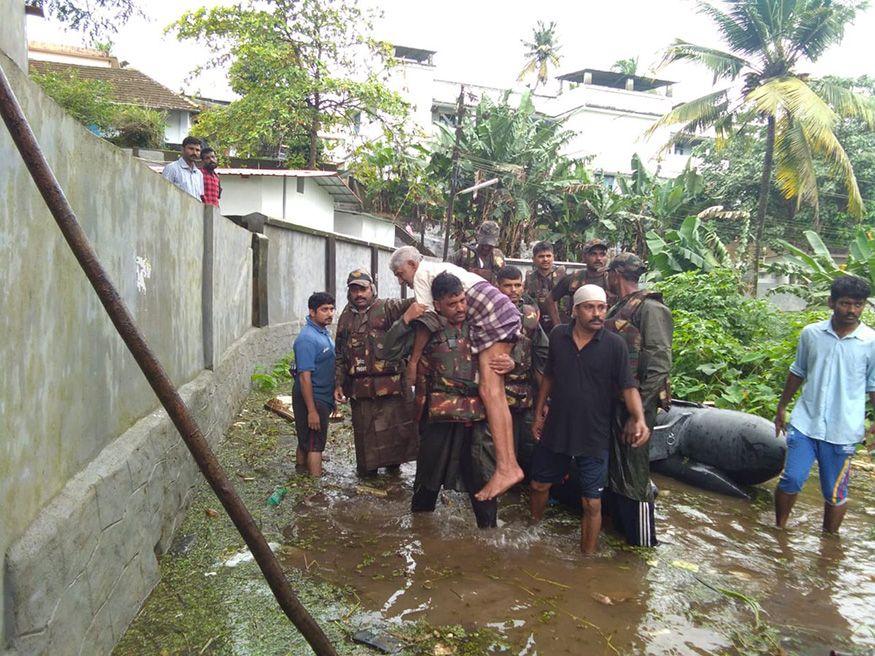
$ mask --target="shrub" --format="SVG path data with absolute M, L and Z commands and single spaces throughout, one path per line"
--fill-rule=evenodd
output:
M 821 310 L 797 313 L 779 311 L 767 302 L 745 296 L 741 291 L 741 282 L 737 273 L 727 269 L 717 269 L 707 273 L 685 273 L 672 276 L 656 284 L 655 288 L 663 293 L 666 303 L 672 310 L 674 321 L 672 384 L 674 397 L 685 400 L 712 403 L 717 407 L 735 409 L 772 418 L 790 365 L 793 360 L 799 334 L 804 326 L 829 316 L 829 311 Z
M 112 119 L 112 135 L 108 140 L 120 147 L 157 148 L 163 146 L 166 120 L 165 114 L 156 110 L 130 105 L 118 105 Z

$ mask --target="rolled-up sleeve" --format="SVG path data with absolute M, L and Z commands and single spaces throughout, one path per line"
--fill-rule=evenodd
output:
M 790 372 L 794 375 L 800 378 L 806 378 L 807 374 L 807 365 L 808 361 L 810 333 L 806 328 L 801 334 L 797 346 L 796 357 L 790 368 Z M 868 378 L 871 384 L 873 378 Z

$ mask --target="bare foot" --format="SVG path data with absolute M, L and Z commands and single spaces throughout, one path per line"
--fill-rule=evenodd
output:
M 487 501 L 501 495 L 514 485 L 522 481 L 524 477 L 524 472 L 518 467 L 505 471 L 497 469 L 491 478 L 487 483 L 479 492 L 475 494 L 475 498 L 480 501 Z

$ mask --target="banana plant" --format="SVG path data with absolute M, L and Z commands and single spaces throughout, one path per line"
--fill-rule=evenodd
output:
M 650 254 L 648 260 L 649 267 L 648 280 L 656 280 L 687 271 L 702 271 L 707 272 L 717 268 L 734 266 L 732 257 L 712 227 L 703 223 L 699 217 L 694 215 L 686 218 L 677 230 L 668 230 L 662 235 L 652 229 L 646 236 L 647 246 Z
M 792 293 L 809 302 L 823 303 L 828 298 L 830 285 L 838 277 L 849 274 L 858 276 L 867 280 L 875 288 L 875 232 L 866 228 L 859 228 L 854 238 L 849 245 L 847 259 L 843 262 L 837 262 L 830 251 L 816 232 L 810 230 L 803 233 L 810 248 L 810 252 L 783 240 L 777 243 L 785 252 L 782 260 L 771 265 L 768 270 L 781 275 L 789 275 L 791 282 L 773 289 L 772 293 Z M 870 299 L 870 304 L 875 308 L 875 303 Z

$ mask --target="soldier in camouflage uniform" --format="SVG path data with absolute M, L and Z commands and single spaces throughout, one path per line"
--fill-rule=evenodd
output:
M 466 296 L 460 280 L 454 275 L 445 272 L 436 276 L 432 284 L 433 301 L 437 313 L 424 315 L 414 328 L 407 314 L 395 323 L 387 334 L 380 355 L 388 359 L 406 357 L 412 349 L 416 331 L 424 331 L 430 335 L 419 363 L 416 389 L 420 423 L 420 444 L 411 508 L 413 512 L 433 512 L 442 487 L 468 493 L 478 526 L 482 528 L 496 527 L 498 500 L 478 501 L 475 496 L 495 471 L 495 450 L 477 383 L 478 359 L 471 349 L 471 337 L 467 314 Z
M 548 312 L 554 324 L 570 322 L 571 301 L 577 289 L 586 284 L 594 284 L 606 290 L 607 302 L 609 308 L 616 302 L 617 298 L 607 287 L 607 272 L 606 268 L 608 243 L 603 240 L 599 239 L 591 239 L 584 244 L 583 251 L 583 260 L 586 268 L 569 274 L 558 282 L 553 289 L 550 297 L 552 301 L 548 308 Z
M 544 242 L 537 242 L 533 248 L 533 269 L 526 274 L 524 288 L 526 296 L 532 301 L 537 303 L 540 314 L 540 323 L 544 331 L 548 334 L 555 325 L 550 315 L 550 307 L 552 302 L 551 293 L 557 283 L 567 275 L 564 267 L 554 265 L 554 256 L 552 243 Z
M 625 339 L 629 354 L 631 372 L 639 387 L 646 423 L 651 432 L 655 424 L 657 412 L 660 408 L 667 410 L 671 404 L 669 381 L 672 358 L 672 341 L 673 323 L 670 310 L 663 304 L 661 293 L 639 289 L 638 280 L 645 270 L 642 260 L 634 253 L 621 253 L 614 258 L 608 267 L 608 287 L 620 299 L 608 312 L 604 326 Z M 623 413 L 617 419 L 617 429 L 611 445 L 608 488 L 606 492 L 607 506 L 615 525 L 624 535 L 629 544 L 637 546 L 653 546 L 657 545 L 654 518 L 654 488 L 650 480 L 648 446 L 632 447 L 617 437 L 628 416 Z
M 549 352 L 549 340 L 539 322 L 539 312 L 536 306 L 525 303 L 523 296 L 524 289 L 522 272 L 517 267 L 507 266 L 497 272 L 497 285 L 499 290 L 511 299 L 520 311 L 522 316 L 522 328 L 510 356 L 512 369 L 505 377 L 505 389 L 513 423 L 514 441 L 517 459 L 525 470 L 530 462 L 535 443 L 531 430 L 533 417 L 532 410 Z
M 450 255 L 448 261 L 482 277 L 493 285 L 496 283 L 495 273 L 505 265 L 505 258 L 501 250 L 497 248 L 500 234 L 500 229 L 497 223 L 493 221 L 486 221 L 479 228 L 477 232 L 477 243 L 467 245 Z
M 390 326 L 413 304 L 413 300 L 377 299 L 372 276 L 364 268 L 350 272 L 347 280 L 348 302 L 339 319 L 336 337 L 335 398 L 339 403 L 349 398 L 351 405 L 357 468 L 360 475 L 374 475 L 379 467 L 397 468 L 400 464 L 416 458 L 418 443 L 417 433 L 409 401 L 405 398 L 402 377 L 405 363 L 385 361 L 377 357 L 376 351 Z

